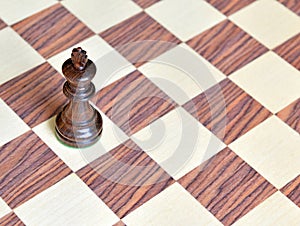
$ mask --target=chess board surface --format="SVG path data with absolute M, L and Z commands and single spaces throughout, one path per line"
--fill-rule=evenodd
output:
M 0 87 L 0 225 L 56 226 L 150 226 L 188 226 L 227 225 L 244 226 L 261 225 L 300 226 L 300 16 L 300 2 L 296 0 L 185 0 L 89 0 L 85 1 L 73 0 L 8 1 L 0 0 L 0 47 L 1 51 Z M 101 113 L 104 123 L 103 133 L 99 143 L 87 148 L 75 149 L 64 145 L 56 139 L 54 127 L 55 116 L 68 101 L 62 91 L 64 80 L 60 65 L 70 57 L 72 48 L 79 46 L 86 50 L 90 59 L 95 62 L 98 71 L 93 81 L 97 91 L 91 102 Z

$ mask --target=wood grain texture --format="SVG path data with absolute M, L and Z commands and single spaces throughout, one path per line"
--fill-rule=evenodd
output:
M 277 112 L 277 116 L 281 119 L 286 123 L 300 134 L 300 97 L 299 99 L 295 101 L 291 104 L 278 113 Z
M 300 32 L 299 34 L 293 37 L 281 45 L 275 48 L 274 51 L 289 63 L 299 70 L 300 70 Z M 300 6 L 300 1 L 299 4 Z
M 3 226 L 25 226 L 25 224 L 12 212 L 13 213 L 8 214 L 5 216 L 1 218 L 0 219 L 0 225 Z
M 122 218 L 162 191 L 174 182 L 174 181 L 166 172 L 135 144 L 129 140 L 125 142 L 77 172 L 80 177 L 116 214 L 120 218 Z
M 155 120 L 164 115 L 176 107 L 176 103 L 149 80 L 138 71 L 133 72 L 99 91 L 92 100 L 101 110 L 127 134 L 131 135 L 148 125 Z
M 57 114 L 62 107 L 66 103 L 66 99 L 62 92 L 63 81 L 64 81 L 63 77 L 51 67 L 47 62 L 30 70 L 15 78 L 0 86 L 0 96 L 31 128 Z
M 95 34 L 67 10 L 59 3 L 53 6 L 46 9 L 23 20 L 19 22 L 11 27 L 25 40 L 39 52 L 43 57 L 48 58 L 57 54 L 62 51 L 87 38 Z
M 228 75 L 241 68 L 258 57 L 269 50 L 262 45 L 248 34 L 235 25 L 227 20 L 222 22 L 210 29 L 202 33 L 188 41 L 187 44 L 191 47 L 198 53 L 205 58 L 225 74 Z
M 282 188 L 281 191 L 283 193 L 291 200 L 300 208 L 300 175 L 297 177 L 292 181 Z
M 227 16 L 228 16 L 247 6 L 253 2 L 256 0 L 242 0 L 244 1 L 238 0 L 228 0 L 224 1 L 216 0 L 205 0 L 208 2 L 220 11 Z
M 218 219 L 226 226 L 232 224 L 262 202 L 276 191 L 276 188 L 273 186 L 238 156 L 228 148 L 226 148 L 210 159 L 189 173 L 179 180 L 179 183 L 185 188 L 205 207 Z
M 144 9 L 145 9 L 162 0 L 133 0 L 134 2 L 138 4 L 138 5 Z
M 295 13 L 299 16 L 300 16 L 300 1 L 298 0 L 277 0 L 280 2 Z
M 0 18 L 0 30 L 6 27 L 7 26 L 5 22 L 3 22 Z
M 197 96 L 182 106 L 205 126 L 223 141 L 224 143 L 229 144 L 256 126 L 272 115 L 272 113 L 270 112 L 230 80 L 226 79 L 212 87 L 203 93 Z
M 142 12 L 134 16 L 101 33 L 100 36 L 105 40 L 119 52 L 128 60 L 132 63 L 138 66 L 160 55 L 170 49 L 175 47 L 181 41 L 144 12 Z
M 31 130 L 16 139 L 6 144 L 0 148 L 0 195 L 7 204 L 13 209 L 25 202 L 62 179 L 72 172 L 42 141 Z

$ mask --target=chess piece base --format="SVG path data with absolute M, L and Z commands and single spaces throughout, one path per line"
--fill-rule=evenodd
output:
M 91 120 L 82 124 L 75 124 L 68 120 L 64 120 L 61 113 L 58 114 L 56 118 L 56 124 L 55 129 L 57 138 L 62 142 L 72 147 L 81 148 L 87 147 L 92 145 L 96 143 L 100 138 L 102 133 L 102 125 L 103 123 L 102 118 L 99 112 L 95 110 L 95 117 Z

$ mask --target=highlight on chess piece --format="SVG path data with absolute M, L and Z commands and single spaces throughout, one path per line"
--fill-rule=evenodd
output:
M 96 66 L 92 61 L 88 59 L 87 54 L 82 48 L 79 47 L 72 50 L 71 58 L 65 61 L 62 67 L 62 71 L 67 81 L 64 83 L 63 91 L 69 101 L 60 113 L 57 115 L 55 128 L 58 139 L 64 143 L 73 147 L 78 147 L 78 148 L 90 146 L 98 141 L 101 135 L 103 122 L 100 113 L 89 103 L 89 99 L 95 94 L 95 86 L 91 81 L 94 77 L 96 73 Z

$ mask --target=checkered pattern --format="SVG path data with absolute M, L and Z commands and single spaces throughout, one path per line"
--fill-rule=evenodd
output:
M 300 71 L 300 2 L 295 0 L 230 0 L 226 1 L 212 0 L 124 0 L 108 1 L 90 0 L 38 1 L 28 0 L 26 4 L 16 2 L 0 2 L 0 47 L 2 51 L 0 73 L 0 210 L 0 225 L 73 225 L 117 226 L 166 225 L 234 225 L 238 226 L 255 225 L 300 225 Z M 97 92 L 91 103 L 102 113 L 104 124 L 103 135 L 98 143 L 85 149 L 77 150 L 64 145 L 56 139 L 54 131 L 54 118 L 67 101 L 62 92 L 63 79 L 61 69 L 62 63 L 69 57 L 71 49 L 80 45 L 87 50 L 90 59 L 96 63 L 98 71 L 94 80 Z M 212 81 L 199 85 L 187 75 L 199 64 L 205 65 L 206 71 L 200 73 L 204 82 L 207 75 L 215 77 Z M 186 58 L 185 52 L 193 56 L 193 62 L 187 62 L 188 70 L 179 70 Z M 154 138 L 157 145 L 153 147 L 146 140 Z M 189 142 L 182 144 L 182 138 L 185 133 Z M 188 139 L 196 134 L 199 139 L 194 142 Z M 171 61 L 175 67 L 163 63 L 166 59 Z M 189 157 L 184 163 L 178 160 L 186 158 L 187 152 Z M 183 158 L 172 158 L 176 154 Z

